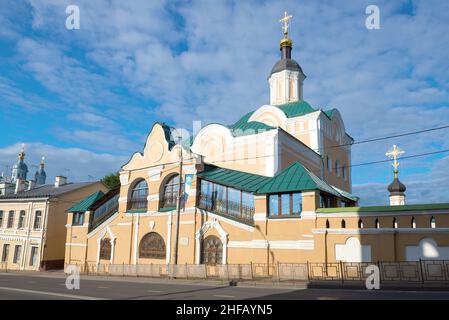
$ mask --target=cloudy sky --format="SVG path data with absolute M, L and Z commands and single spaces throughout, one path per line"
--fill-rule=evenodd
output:
M 278 46 L 281 35 L 279 20 L 285 10 L 294 16 L 291 33 L 294 44 L 293 55 L 308 76 L 304 85 L 304 99 L 317 108 L 338 108 L 343 115 L 348 133 L 357 141 L 393 134 L 441 126 L 449 124 L 449 33 L 447 27 L 449 1 L 429 0 L 372 0 L 230 1 L 210 0 L 198 1 L 30 0 L 26 1 L 0 0 L 0 116 L 2 127 L 0 138 L 0 165 L 3 172 L 14 162 L 21 143 L 26 143 L 28 164 L 31 168 L 45 154 L 50 178 L 58 174 L 68 174 L 71 181 L 85 181 L 118 170 L 134 151 L 141 151 L 147 134 L 155 120 L 192 130 L 192 121 L 234 123 L 241 115 L 269 102 L 267 76 L 279 57 Z M 408 187 L 409 203 L 449 202 L 448 153 L 401 161 L 400 178 Z M 353 146 L 352 164 L 385 159 L 385 151 L 394 143 L 399 144 L 410 155 L 449 149 L 449 129 L 424 134 Z M 390 163 L 353 167 L 354 193 L 362 197 L 362 204 L 387 204 L 386 185 L 393 179 Z M 381 30 L 368 30 L 365 26 L 366 8 L 370 3 L 380 7 Z M 66 30 L 66 7 L 71 4 L 80 6 L 81 30 Z

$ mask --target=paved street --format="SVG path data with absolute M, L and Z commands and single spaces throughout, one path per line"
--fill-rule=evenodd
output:
M 107 299 L 129 299 L 174 300 L 178 299 L 187 300 L 203 299 L 208 300 L 243 300 L 247 299 L 286 300 L 301 300 L 305 299 L 326 300 L 369 299 L 429 299 L 434 300 L 449 299 L 449 292 L 413 291 L 378 291 L 335 289 L 318 289 L 267 287 L 242 286 L 232 287 L 215 283 L 189 281 L 154 279 L 131 279 L 92 277 L 81 277 L 80 290 L 68 290 L 65 285 L 65 277 L 61 274 L 40 274 L 4 273 L 0 275 L 0 299 L 4 300 L 9 299 L 61 299 L 65 300 L 80 299 L 86 300 Z

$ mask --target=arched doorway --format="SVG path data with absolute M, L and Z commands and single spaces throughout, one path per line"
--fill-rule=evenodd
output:
M 201 260 L 201 264 L 210 264 L 214 265 L 223 263 L 223 245 L 221 241 L 218 237 L 212 235 L 205 238 L 202 243 Z

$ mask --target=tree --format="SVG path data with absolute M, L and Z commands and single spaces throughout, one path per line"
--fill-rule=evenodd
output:
M 111 189 L 114 189 L 120 186 L 120 181 L 119 174 L 118 172 L 116 173 L 111 173 L 105 176 L 101 181 L 105 184 Z

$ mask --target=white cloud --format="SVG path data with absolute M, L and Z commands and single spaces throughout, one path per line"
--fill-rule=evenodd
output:
M 364 26 L 366 0 L 355 2 L 305 0 L 301 2 L 281 1 L 194 1 L 173 3 L 166 1 L 78 1 L 81 11 L 81 31 L 69 32 L 64 28 L 65 8 L 69 1 L 31 1 L 33 16 L 32 25 L 37 37 L 20 38 L 17 42 L 24 69 L 64 101 L 71 120 L 88 127 L 57 131 L 65 139 L 101 149 L 116 148 L 124 152 L 144 141 L 137 131 L 131 138 L 123 128 L 150 127 L 144 121 L 150 112 L 190 129 L 192 119 L 228 123 L 268 101 L 267 75 L 278 58 L 278 42 L 281 36 L 278 18 L 286 9 L 294 15 L 292 33 L 295 59 L 299 61 L 308 77 L 304 85 L 305 99 L 319 107 L 337 107 L 343 115 L 348 132 L 357 140 L 437 126 L 449 122 L 449 58 L 449 36 L 446 25 L 449 2 L 433 0 L 413 1 L 413 15 L 400 12 L 410 1 L 377 1 L 381 11 L 381 30 L 369 32 Z M 410 155 L 449 147 L 449 131 L 434 133 L 357 146 L 353 150 L 353 163 L 382 159 L 388 146 L 394 142 L 399 143 Z M 375 191 L 387 187 L 367 183 L 371 178 L 378 182 L 378 176 L 388 176 L 389 167 L 372 167 L 372 173 L 355 169 L 364 176 L 354 177 L 358 185 L 353 189 L 372 186 L 373 192 L 360 191 L 370 199 L 384 201 L 385 197 Z M 413 181 L 413 166 L 420 168 L 425 181 L 437 181 L 425 159 L 404 162 L 402 174 L 408 181 Z M 156 103 L 156 108 L 135 107 L 114 89 L 124 87 L 134 96 Z M 410 199 L 422 196 L 423 201 L 430 199 L 423 190 L 413 193 L 414 184 L 410 182 Z M 26 106 L 26 99 L 20 100 L 21 92 L 13 92 L 7 99 Z M 71 54 L 70 48 L 79 49 L 83 54 Z M 439 181 L 444 185 L 449 186 L 448 181 Z M 109 132 L 105 127 L 117 129 Z

